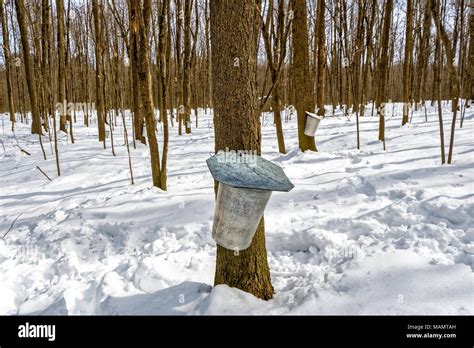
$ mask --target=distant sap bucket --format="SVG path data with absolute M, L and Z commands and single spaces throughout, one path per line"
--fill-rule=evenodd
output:
M 141 129 L 141 135 L 142 137 L 146 137 L 146 129 L 144 124 L 142 124 Z
M 315 133 L 320 122 L 322 118 L 321 116 L 317 116 L 316 114 L 312 113 L 306 111 L 306 121 L 304 133 L 307 136 L 314 137 Z
M 234 250 L 246 250 L 250 245 L 271 195 L 272 191 L 254 189 L 236 188 L 219 183 L 212 233 L 212 236 L 216 243 L 227 249 Z
M 349 67 L 349 59 L 346 57 L 345 56 L 342 60 L 342 67 L 345 68 Z
M 192 124 L 192 122 L 191 121 L 187 121 L 186 123 L 186 127 L 189 128 L 191 128 Z

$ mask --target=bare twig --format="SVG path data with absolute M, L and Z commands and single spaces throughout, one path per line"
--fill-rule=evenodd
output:
M 35 167 L 50 181 L 52 181 L 48 175 L 38 166 Z
M 23 149 L 18 145 L 16 145 L 22 152 L 28 155 L 31 155 L 29 152 Z
M 23 213 L 20 213 L 14 220 L 11 225 L 8 231 L 4 234 L 2 238 L 4 239 L 7 235 L 12 229 L 14 225 L 17 220 Z
M 29 152 L 21 148 L 19 144 L 18 140 L 15 133 L 13 133 L 14 138 L 17 144 L 16 146 L 23 152 L 28 155 L 32 155 Z

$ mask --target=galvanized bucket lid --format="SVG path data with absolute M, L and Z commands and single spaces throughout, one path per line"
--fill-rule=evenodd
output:
M 294 186 L 290 181 L 283 171 L 281 167 L 269 161 L 264 159 L 260 156 L 240 153 L 236 152 L 220 152 L 206 160 L 211 173 L 216 181 L 221 182 L 231 187 L 256 189 L 272 191 L 282 191 L 289 192 Z
M 306 111 L 305 110 L 306 115 L 311 117 L 314 118 L 321 120 L 324 118 L 322 116 L 318 116 L 317 114 Z

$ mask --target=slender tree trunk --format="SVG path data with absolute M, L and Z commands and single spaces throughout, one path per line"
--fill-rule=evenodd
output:
M 138 72 L 137 68 L 138 62 L 138 49 L 139 42 L 138 33 L 138 29 L 134 30 L 138 25 L 136 9 L 132 4 L 134 0 L 129 0 L 130 29 L 130 61 L 132 93 L 133 96 L 132 103 L 134 122 L 133 120 L 134 127 L 133 127 L 135 136 L 134 139 L 139 140 L 143 143 L 146 144 L 145 137 L 142 133 L 142 128 L 144 127 L 143 118 L 143 106 L 141 100 L 138 82 Z
M 211 57 L 210 38 L 209 21 L 210 23 L 209 12 L 209 0 L 205 0 L 205 32 L 206 54 L 207 72 L 206 76 L 207 94 L 206 106 L 212 107 L 212 62 Z
M 163 151 L 161 160 L 160 183 L 160 188 L 163 190 L 167 190 L 167 166 L 168 144 L 169 140 L 168 117 L 167 113 L 168 105 L 167 85 L 168 73 L 167 75 L 169 60 L 169 54 L 171 47 L 167 45 L 171 42 L 168 39 L 169 32 L 166 32 L 165 28 L 165 18 L 169 17 L 169 0 L 163 0 L 161 11 L 158 22 L 159 22 L 159 31 L 158 50 L 160 53 L 159 60 L 160 58 L 160 72 L 161 96 L 163 107 L 163 115 L 162 119 L 163 125 Z
M 381 55 L 379 67 L 378 82 L 378 90 L 377 111 L 379 115 L 379 140 L 383 142 L 383 146 L 385 151 L 385 105 L 386 97 L 387 75 L 388 66 L 389 48 L 391 20 L 392 16 L 393 0 L 386 0 L 385 6 L 381 47 Z
M 47 51 L 49 66 L 49 74 L 50 90 L 49 94 L 50 100 L 49 100 L 53 126 L 54 144 L 54 148 L 56 163 L 57 175 L 60 176 L 61 175 L 59 155 L 57 133 L 56 111 L 55 108 L 55 82 L 54 73 L 55 69 L 53 65 L 53 52 L 52 45 L 47 45 Z M 48 13 L 45 20 L 48 24 L 48 28 L 53 28 L 54 26 L 52 22 L 53 18 L 52 13 L 52 6 L 49 5 L 49 0 L 45 0 L 43 5 L 48 7 L 47 11 Z M 47 42 L 52 42 L 53 34 L 50 30 L 46 30 L 47 34 L 45 38 Z
M 403 110 L 402 125 L 408 123 L 409 105 L 409 89 L 411 77 L 411 61 L 413 46 L 413 0 L 407 0 L 406 11 L 406 21 L 405 44 L 405 54 L 403 66 L 403 78 L 402 85 L 403 91 Z
M 324 107 L 325 101 L 325 75 L 326 65 L 325 26 L 325 0 L 318 0 L 317 17 L 317 25 L 316 29 L 317 35 L 317 75 L 316 96 L 316 100 L 318 111 L 318 116 L 325 116 L 325 111 Z
M 472 103 L 474 100 L 474 13 L 472 1 L 470 3 L 469 27 L 469 56 L 468 60 L 469 64 L 467 80 L 469 88 L 468 94 L 468 98 L 470 98 Z
M 97 120 L 98 125 L 99 141 L 103 141 L 105 149 L 105 102 L 103 98 L 103 84 L 105 83 L 103 73 L 103 69 L 102 58 L 103 54 L 102 41 L 102 37 L 103 31 L 101 27 L 101 17 L 100 19 L 101 12 L 99 6 L 99 0 L 93 0 L 92 2 L 94 22 L 95 48 L 96 72 L 96 98 Z
M 356 114 L 356 123 L 357 149 L 360 149 L 360 138 L 359 115 L 362 109 L 366 108 L 361 98 L 360 79 L 361 60 L 361 56 L 363 56 L 363 50 L 364 20 L 363 20 L 366 7 L 365 3 L 363 4 L 362 0 L 358 0 L 358 25 L 356 35 L 356 51 L 354 55 L 354 78 L 353 76 L 354 84 L 353 82 L 354 89 L 355 105 L 354 110 Z
M 469 48 L 467 60 L 468 64 L 464 84 L 465 82 L 465 88 L 463 88 L 464 93 L 466 99 L 466 103 L 465 108 L 469 108 L 474 101 L 474 12 L 472 0 L 471 0 L 469 6 L 470 8 L 469 21 L 468 25 L 469 29 Z M 464 118 L 464 112 L 461 118 L 460 126 L 462 129 Z
M 448 68 L 450 87 L 450 97 L 452 100 L 452 112 L 453 114 L 451 128 L 451 133 L 449 150 L 447 163 L 451 165 L 453 152 L 456 121 L 457 110 L 458 106 L 459 88 L 458 78 L 456 70 L 454 66 L 454 53 L 448 36 L 441 22 L 437 0 L 430 0 L 431 8 L 431 12 L 437 29 L 437 33 L 443 44 Z
M 182 136 L 182 126 L 184 118 L 184 111 L 185 113 L 183 102 L 183 61 L 181 45 L 182 40 L 181 39 L 182 29 L 184 17 L 184 12 L 183 7 L 182 0 L 176 0 L 176 54 L 175 52 L 176 58 L 177 98 L 178 108 L 177 106 L 178 128 L 178 134 Z
M 135 62 L 137 71 L 136 77 L 138 78 L 137 85 L 140 93 L 141 103 L 143 106 L 143 112 L 145 120 L 146 130 L 151 161 L 152 179 L 154 186 L 161 188 L 161 180 L 160 157 L 156 134 L 156 121 L 154 113 L 151 84 L 151 75 L 149 59 L 149 52 L 148 48 L 149 44 L 150 17 L 151 13 L 151 0 L 138 0 L 130 2 L 135 18 L 130 19 L 131 24 L 130 29 L 138 39 L 138 58 Z
M 308 26 L 307 21 L 307 17 L 306 2 L 299 0 L 291 0 L 292 8 L 294 12 L 293 27 L 293 73 L 295 93 L 297 97 L 295 103 L 297 115 L 298 133 L 298 141 L 300 150 L 304 151 L 308 150 L 317 151 L 314 138 L 305 135 L 304 131 L 306 120 L 305 111 L 314 112 L 314 99 L 312 95 L 313 89 L 311 84 L 309 62 Z
M 13 96 L 12 80 L 11 61 L 10 48 L 8 30 L 5 12 L 4 6 L 6 6 L 2 0 L 0 3 L 0 13 L 2 29 L 3 41 L 3 48 L 5 60 L 6 72 L 7 85 L 8 103 L 10 115 L 11 128 L 12 132 L 14 131 L 15 117 L 15 108 Z
M 286 150 L 283 131 L 281 115 L 282 105 L 281 95 L 282 87 L 284 81 L 281 70 L 285 69 L 284 62 L 286 56 L 287 40 L 289 28 L 285 28 L 285 0 L 278 0 L 278 19 L 277 17 L 278 30 L 277 38 L 275 45 L 279 45 L 277 60 L 276 58 L 274 63 L 278 63 L 278 74 L 276 79 L 272 98 L 274 105 L 275 124 L 277 133 L 277 139 L 280 153 L 285 154 Z
M 420 51 L 418 55 L 419 59 L 417 71 L 416 73 L 419 77 L 415 80 L 414 95 L 415 103 L 419 103 L 422 99 L 424 105 L 426 98 L 426 86 L 428 67 L 430 33 L 431 25 L 431 17 L 429 3 L 430 0 L 425 0 L 422 33 L 420 45 Z
M 44 130 L 47 130 L 45 106 L 44 101 L 44 90 L 45 84 L 43 78 L 41 67 L 43 65 L 41 61 L 42 56 L 41 51 L 41 26 L 40 15 L 34 21 L 30 18 L 29 20 L 30 24 L 30 31 L 33 36 L 33 60 L 36 83 L 35 89 L 39 92 L 37 99 L 40 118 L 40 127 L 44 127 Z M 37 13 L 41 13 L 41 4 L 42 3 L 38 2 L 33 5 L 33 10 Z M 42 139 L 40 134 L 39 139 L 40 146 L 42 150 L 44 160 L 46 160 L 46 153 L 44 149 Z
M 465 17 L 464 13 L 465 9 L 465 4 L 464 0 L 460 0 L 459 6 L 458 13 L 460 17 L 460 45 L 458 59 L 458 64 L 459 86 L 460 92 L 459 90 L 460 104 L 460 126 L 462 125 L 462 121 L 464 116 L 466 102 L 463 103 L 462 100 L 464 96 L 464 72 L 465 50 L 465 25 L 464 21 Z
M 57 16 L 57 33 L 58 55 L 58 101 L 62 106 L 60 109 L 60 131 L 67 133 L 66 123 L 67 121 L 67 106 L 68 102 L 66 99 L 66 68 L 65 63 L 64 22 L 64 0 L 56 0 Z
M 42 13 L 41 22 L 41 53 L 42 57 L 41 72 L 43 84 L 42 89 L 42 102 L 44 110 L 44 122 L 45 128 L 48 132 L 49 136 L 49 140 L 51 141 L 51 135 L 49 127 L 49 121 L 48 112 L 53 112 L 50 109 L 50 104 L 51 82 L 49 78 L 48 67 L 50 64 L 48 57 L 49 48 L 50 44 L 49 39 L 49 16 L 50 6 L 48 0 L 42 0 L 41 7 L 41 15 Z
M 124 92 L 123 74 L 119 74 L 119 68 L 121 63 L 124 59 L 124 44 L 122 44 L 122 48 L 120 56 L 117 52 L 116 66 L 117 72 L 118 94 L 118 100 L 122 122 L 124 133 L 124 141 L 126 145 L 128 160 L 128 162 L 130 173 L 131 184 L 134 185 L 134 180 L 132 163 L 129 143 L 128 136 L 128 132 L 126 124 L 125 114 L 124 107 L 124 95 L 123 90 Z
M 436 92 L 436 97 L 438 109 L 438 116 L 440 135 L 441 162 L 443 165 L 445 162 L 445 155 L 444 132 L 444 127 L 442 111 L 441 86 L 441 74 L 440 74 L 442 62 L 441 48 L 441 44 L 440 39 L 438 34 L 436 40 L 436 47 L 434 61 L 434 76 L 433 81 L 434 89 Z M 432 101 L 434 101 L 434 97 Z
M 35 74 L 33 63 L 30 52 L 28 37 L 28 31 L 25 5 L 24 0 L 15 0 L 18 23 L 20 28 L 20 32 L 22 47 L 22 51 L 24 59 L 26 76 L 27 83 L 30 100 L 30 105 L 32 116 L 32 125 L 31 130 L 32 134 L 42 135 L 40 116 L 38 107 L 38 103 Z
M 373 38 L 372 36 L 373 30 L 376 14 L 376 10 L 378 6 L 378 0 L 373 0 L 371 7 L 371 14 L 369 18 L 367 26 L 366 47 L 366 58 L 364 66 L 362 81 L 361 102 L 365 103 L 368 88 L 369 77 L 369 73 L 371 65 L 372 53 L 373 44 L 372 42 Z M 365 116 L 365 106 L 362 106 L 360 112 L 360 116 Z M 372 97 L 372 106 L 374 101 Z
M 278 26 L 276 35 L 274 35 L 273 46 L 273 51 L 272 49 L 271 36 L 275 31 L 273 23 L 273 1 L 270 0 L 266 23 L 261 17 L 262 23 L 262 31 L 268 66 L 272 81 L 272 85 L 268 94 L 271 94 L 272 98 L 272 105 L 274 116 L 274 122 L 276 130 L 279 152 L 285 154 L 286 152 L 283 133 L 281 117 L 281 100 L 280 93 L 281 91 L 280 74 L 284 59 L 286 55 L 286 41 L 288 30 L 285 30 L 284 15 L 284 0 L 279 0 L 278 9 L 277 22 Z M 268 100 L 268 96 L 263 103 L 263 104 Z M 265 106 L 261 104 L 261 110 Z
M 65 90 L 65 99 L 68 105 L 69 102 L 75 102 L 74 97 L 74 84 L 71 83 L 69 89 L 67 84 L 66 77 L 70 68 L 71 72 L 71 77 L 74 82 L 73 67 L 69 65 L 70 47 L 70 18 L 71 20 L 70 11 L 71 7 L 70 0 L 68 0 L 68 3 L 66 15 L 67 17 L 65 34 L 66 32 L 66 44 L 64 60 L 64 70 Z M 69 110 L 66 115 L 66 119 L 69 124 L 69 133 L 72 145 L 74 143 L 73 126 L 73 120 L 71 110 Z M 73 111 L 75 117 L 75 106 Z M 58 36 L 60 35 L 58 30 Z M 60 13 L 63 14 L 63 12 Z M 64 23 L 61 24 L 64 25 Z
M 191 52 L 191 22 L 192 0 L 185 0 L 184 3 L 184 58 L 183 83 L 183 99 L 184 111 L 183 120 L 185 127 L 185 133 L 187 134 L 191 133 L 191 124 L 190 120 L 191 108 Z

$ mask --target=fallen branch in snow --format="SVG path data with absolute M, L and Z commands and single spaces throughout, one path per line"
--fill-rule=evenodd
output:
M 4 234 L 2 238 L 4 239 L 6 236 L 12 229 L 14 225 L 17 220 L 23 213 L 20 213 L 14 220 L 11 225 L 8 231 Z
M 32 155 L 29 152 L 23 149 L 19 146 L 19 143 L 15 133 L 13 133 L 14 139 L 15 139 L 17 144 L 16 146 L 24 153 L 28 155 Z
M 35 167 L 38 169 L 45 177 L 46 175 L 46 178 L 50 181 L 52 181 L 52 179 L 38 166 Z
M 29 152 L 23 149 L 18 145 L 16 145 L 22 152 L 28 155 L 31 155 Z
M 3 141 L 4 140 L 0 140 L 1 141 L 4 152 L 6 151 Z

